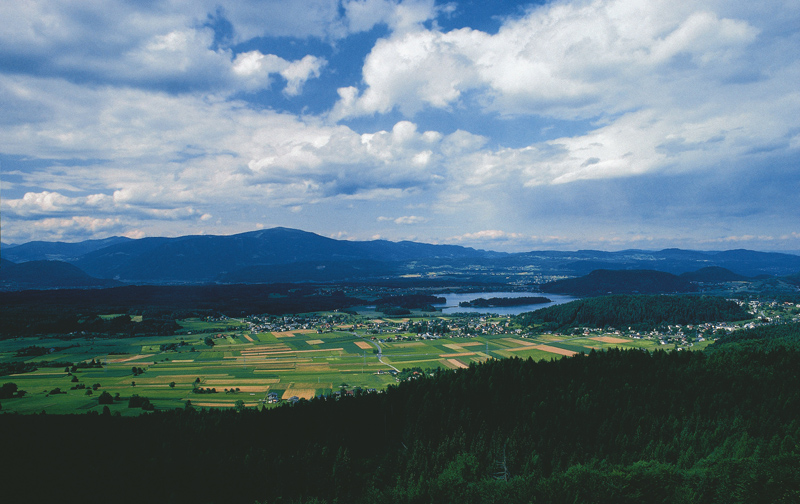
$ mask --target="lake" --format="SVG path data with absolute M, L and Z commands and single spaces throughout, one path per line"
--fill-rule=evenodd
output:
M 435 294 L 436 296 L 446 298 L 446 303 L 442 305 L 433 305 L 438 308 L 442 307 L 442 314 L 463 313 L 495 313 L 501 315 L 514 315 L 576 300 L 580 298 L 564 295 L 536 293 L 530 292 L 476 292 L 472 293 L 445 293 Z M 516 298 L 519 297 L 546 297 L 553 302 L 547 303 L 508 307 L 474 308 L 459 307 L 458 304 L 464 301 L 471 301 L 480 298 L 488 299 L 493 298 Z

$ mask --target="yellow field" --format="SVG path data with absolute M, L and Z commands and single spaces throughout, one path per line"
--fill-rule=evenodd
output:
M 447 362 L 454 366 L 456 368 L 467 368 L 469 367 L 456 359 L 448 359 Z
M 287 388 L 283 395 L 281 399 L 287 400 L 292 397 L 296 396 L 302 399 L 312 399 L 315 395 L 316 388 Z
M 122 363 L 140 359 L 144 358 L 151 357 L 156 354 L 140 354 L 138 355 L 132 356 L 130 357 L 117 359 L 109 361 L 111 363 Z
M 323 372 L 332 370 L 328 363 L 318 363 L 316 364 L 301 364 L 296 366 L 296 371 L 301 372 Z
M 266 344 L 258 345 L 252 348 L 248 349 L 241 350 L 242 354 L 248 353 L 262 353 L 280 350 L 287 350 L 291 348 L 285 343 L 275 343 L 273 344 Z
M 288 331 L 284 331 L 282 332 L 272 332 L 271 334 L 277 338 L 280 338 L 295 337 L 295 336 L 294 332 Z
M 570 356 L 576 355 L 578 352 L 570 350 L 560 348 L 547 345 L 538 345 L 533 348 L 540 350 L 561 355 Z
M 503 338 L 503 342 L 504 341 L 518 345 L 535 345 L 538 344 L 534 341 L 517 339 L 513 338 Z
M 401 348 L 407 348 L 425 346 L 427 345 L 423 342 L 419 341 L 419 342 L 397 343 L 391 343 L 392 347 Z
M 528 346 L 512 348 L 505 349 L 505 351 L 512 352 L 532 350 L 539 350 L 560 355 L 569 356 L 575 355 L 579 352 L 574 351 L 551 346 L 547 345 L 528 345 Z
M 587 339 L 608 343 L 627 343 L 631 340 L 626 339 L 607 336 L 601 336 L 597 337 L 591 337 Z
M 441 353 L 440 357 L 445 358 L 458 357 L 475 355 L 475 352 L 461 352 L 463 353 L 442 354 Z
M 357 341 L 353 343 L 360 348 L 365 350 L 370 349 L 374 348 L 373 347 L 370 343 L 363 341 Z
M 316 345 L 323 344 L 324 342 L 323 340 L 317 339 L 312 339 L 314 340 L 309 340 L 306 342 L 310 345 Z
M 474 341 L 476 342 L 471 342 L 459 343 L 458 345 L 462 346 L 463 347 L 478 346 L 482 346 L 485 344 L 480 342 Z

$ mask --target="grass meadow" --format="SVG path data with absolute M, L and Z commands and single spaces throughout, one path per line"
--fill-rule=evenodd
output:
M 343 328 L 325 331 L 307 330 L 251 333 L 245 324 L 237 321 L 209 322 L 196 319 L 181 321 L 184 332 L 178 335 L 135 338 L 26 338 L 0 341 L 0 363 L 21 362 L 36 363 L 37 371 L 0 376 L 0 386 L 11 381 L 27 393 L 23 397 L 0 400 L 3 412 L 69 414 L 103 410 L 97 399 L 104 391 L 119 398 L 107 407 L 123 415 L 139 415 L 142 409 L 128 407 L 128 399 L 135 394 L 149 399 L 156 409 L 183 408 L 189 400 L 196 407 L 234 407 L 238 400 L 251 407 L 274 407 L 265 401 L 272 391 L 284 400 L 331 394 L 343 388 L 383 389 L 397 381 L 391 371 L 415 367 L 457 369 L 492 359 L 510 358 L 557 359 L 577 353 L 616 347 L 653 349 L 658 346 L 654 341 L 625 338 L 543 335 L 525 338 L 515 334 L 496 334 L 428 339 L 393 329 L 408 319 L 383 319 L 373 314 L 353 331 Z M 19 356 L 18 351 L 31 346 L 43 347 L 47 353 L 34 357 Z M 67 364 L 93 361 L 102 363 L 102 367 L 71 369 Z M 208 336 L 213 340 L 213 347 L 203 342 Z M 216 392 L 198 393 L 199 389 Z

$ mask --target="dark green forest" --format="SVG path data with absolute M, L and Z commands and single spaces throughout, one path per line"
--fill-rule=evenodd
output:
M 746 320 L 751 317 L 744 308 L 737 303 L 719 297 L 682 295 L 673 296 L 651 295 L 617 295 L 583 299 L 522 314 L 516 317 L 515 322 L 524 327 L 536 327 L 540 330 L 561 330 L 580 326 L 595 327 L 628 327 L 650 329 L 663 324 L 697 324 L 706 322 Z
M 0 338 L 53 334 L 65 335 L 82 332 L 94 335 L 111 334 L 117 336 L 172 334 L 180 328 L 174 320 L 192 317 L 225 314 L 231 316 L 241 316 L 251 314 L 274 314 L 297 313 L 338 309 L 364 304 L 364 300 L 345 296 L 342 291 L 334 290 L 324 295 L 318 294 L 315 285 L 273 284 L 267 285 L 146 286 L 129 286 L 106 289 L 85 289 L 41 291 L 0 292 Z M 129 317 L 102 321 L 97 314 L 143 315 L 142 322 L 131 322 Z
M 266 411 L 199 411 L 192 408 L 155 412 L 132 418 L 103 415 L 0 415 L 4 465 L 0 478 L 8 502 L 112 499 L 116 502 L 275 503 L 571 503 L 576 502 L 629 503 L 792 503 L 800 501 L 800 371 L 799 324 L 740 332 L 735 339 L 714 343 L 714 352 L 608 351 L 549 361 L 511 359 L 491 361 L 459 371 L 440 371 L 391 387 L 384 394 L 361 394 L 351 398 L 323 398 Z M 20 484 L 40 477 L 42 485 Z M 763 349 L 758 342 L 775 341 Z
M 568 294 L 579 296 L 595 296 L 611 294 L 657 294 L 697 292 L 698 286 L 685 279 L 664 271 L 646 270 L 616 270 L 598 269 L 582 277 L 562 279 L 546 283 L 540 286 L 541 292 Z
M 471 301 L 463 301 L 458 304 L 461 307 L 486 308 L 491 307 L 504 307 L 521 306 L 537 304 L 543 304 L 552 302 L 551 300 L 545 297 L 537 296 L 524 296 L 526 297 L 504 298 L 499 298 L 495 297 L 487 299 L 483 298 L 478 298 Z

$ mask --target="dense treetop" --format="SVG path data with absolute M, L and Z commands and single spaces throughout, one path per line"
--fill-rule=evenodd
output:
M 665 324 L 697 324 L 706 322 L 746 320 L 752 316 L 737 302 L 713 296 L 697 296 L 617 295 L 582 299 L 521 314 L 516 317 L 516 322 L 524 327 L 539 326 L 540 330 L 561 329 L 578 326 L 603 327 L 633 327 L 650 328 Z

